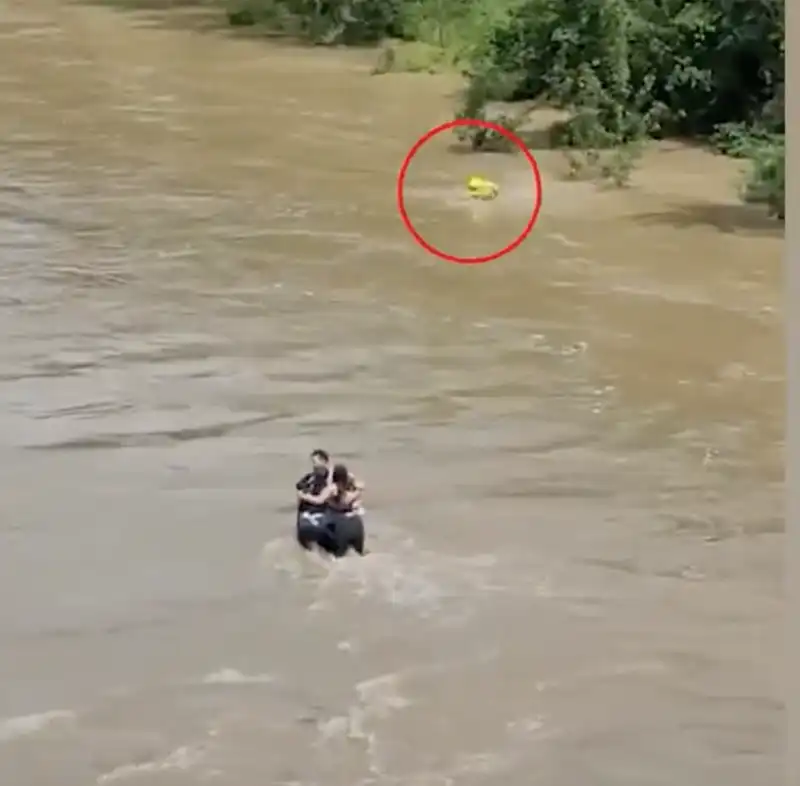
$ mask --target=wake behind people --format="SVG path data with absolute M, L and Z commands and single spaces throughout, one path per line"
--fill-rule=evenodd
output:
M 314 546 L 337 558 L 345 556 L 351 549 L 361 555 L 365 555 L 365 533 L 362 503 L 363 483 L 356 479 L 343 463 L 338 463 L 332 466 L 329 454 L 325 450 L 317 449 L 310 454 L 312 469 L 296 483 L 297 501 L 297 512 L 296 535 L 299 546 L 310 551 Z

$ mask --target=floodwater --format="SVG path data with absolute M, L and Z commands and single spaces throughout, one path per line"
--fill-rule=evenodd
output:
M 628 192 L 606 193 L 558 178 L 559 156 L 541 154 L 545 205 L 531 239 L 505 260 L 470 268 L 436 260 L 415 247 L 394 210 L 394 176 L 416 137 L 449 116 L 452 85 L 428 76 L 369 76 L 370 56 L 245 40 L 125 12 L 46 0 L 0 0 L 0 460 L 3 468 L 0 569 L 0 780 L 9 786 L 170 785 L 639 786 L 771 785 L 781 779 L 783 713 L 779 690 L 783 403 L 780 231 L 737 204 L 731 162 L 677 147 L 651 153 Z M 509 240 L 530 208 L 529 175 L 520 157 L 458 157 L 439 136 L 409 175 L 408 206 L 426 237 L 450 252 L 481 255 Z M 293 484 L 316 446 L 341 456 L 366 480 L 370 555 L 334 563 L 300 553 L 292 541 Z M 473 209 L 456 196 L 471 168 L 505 184 L 500 200 Z

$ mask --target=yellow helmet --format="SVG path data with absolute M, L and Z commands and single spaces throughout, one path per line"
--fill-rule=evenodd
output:
M 480 176 L 474 175 L 467 178 L 467 189 L 472 196 L 484 199 L 494 199 L 498 194 L 500 189 L 498 185 Z

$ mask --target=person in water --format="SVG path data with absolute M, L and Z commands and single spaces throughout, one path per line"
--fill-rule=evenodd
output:
M 320 532 L 319 528 L 326 509 L 324 505 L 315 505 L 304 499 L 304 495 L 316 495 L 322 493 L 330 483 L 330 458 L 327 452 L 321 449 L 316 449 L 310 454 L 311 470 L 296 482 L 297 502 L 296 531 L 296 540 L 301 547 L 308 550 L 317 542 Z
M 310 455 L 312 470 L 304 475 L 296 484 L 298 507 L 298 513 L 307 513 L 311 514 L 322 513 L 325 509 L 325 505 L 317 505 L 308 501 L 306 497 L 319 495 L 332 481 L 332 471 L 329 453 L 322 449 L 315 449 Z M 353 493 L 353 500 L 360 506 L 361 498 L 364 488 L 364 483 L 348 472 L 348 490 Z
M 306 531 L 302 536 L 298 527 L 298 540 L 304 548 L 310 548 L 310 544 L 315 542 L 326 551 L 337 557 L 345 556 L 350 548 L 362 555 L 366 552 L 364 548 L 365 534 L 361 505 L 361 495 L 364 485 L 356 480 L 344 464 L 338 464 L 333 467 L 330 477 L 330 481 L 320 493 L 314 494 L 303 491 L 298 491 L 298 500 L 318 510 L 321 506 L 325 511 L 320 521 L 316 522 L 317 531 L 313 533 Z
M 315 505 L 303 498 L 308 495 L 315 496 L 321 494 L 331 481 L 330 457 L 326 450 L 316 449 L 311 452 L 310 457 L 312 469 L 301 478 L 296 484 L 298 507 L 298 515 L 304 514 L 310 516 L 324 513 L 325 505 Z

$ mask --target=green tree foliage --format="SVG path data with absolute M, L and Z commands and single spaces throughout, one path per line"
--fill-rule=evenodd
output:
M 400 34 L 400 16 L 404 0 L 296 0 L 231 0 L 227 12 L 230 25 L 237 26 L 264 25 L 280 31 L 306 39 L 314 44 L 338 44 L 351 45 L 372 44 L 380 41 L 388 35 Z
M 480 24 L 480 14 L 475 14 L 475 4 L 468 0 L 230 0 L 228 17 L 232 24 L 242 25 L 265 24 L 273 26 L 317 44 L 367 45 L 378 43 L 387 38 L 420 41 L 446 49 L 452 45 L 466 23 L 471 23 L 477 38 L 481 37 L 487 24 Z
M 642 140 L 650 137 L 676 136 L 714 138 L 724 150 L 753 158 L 756 169 L 748 194 L 760 200 L 766 187 L 782 189 L 774 201 L 782 203 L 783 176 L 777 174 L 784 150 L 775 137 L 784 133 L 783 89 L 784 81 L 784 0 L 420 0 L 229 0 L 231 24 L 267 23 L 318 44 L 373 44 L 388 38 L 417 41 L 453 56 L 426 55 L 416 60 L 412 70 L 426 70 L 425 61 L 454 64 L 468 61 L 468 82 L 458 116 L 487 117 L 487 106 L 496 101 L 544 100 L 569 111 L 570 118 L 553 141 L 585 152 L 601 171 L 623 182 Z M 375 72 L 391 70 L 399 65 L 394 51 L 388 51 Z M 470 137 L 475 148 L 487 143 L 486 132 L 473 131 Z M 597 150 L 611 150 L 605 164 L 599 161 Z
M 783 178 L 776 175 L 776 161 L 783 160 L 782 146 L 775 146 L 775 135 L 784 133 L 783 89 L 784 79 L 784 0 L 574 0 L 525 0 L 504 19 L 488 31 L 472 62 L 471 82 L 464 94 L 463 107 L 474 106 L 478 95 L 485 101 L 540 99 L 570 111 L 571 117 L 554 141 L 588 151 L 596 164 L 599 150 L 615 147 L 615 172 L 625 168 L 629 156 L 619 156 L 620 145 L 634 151 L 639 141 L 652 136 L 709 137 L 713 135 L 755 159 L 757 172 L 747 192 L 761 195 L 768 182 L 782 190 L 777 200 L 782 203 Z
M 747 202 L 766 204 L 771 215 L 783 220 L 785 216 L 785 148 L 784 137 L 780 136 L 770 142 L 757 145 L 749 156 L 753 162 L 753 167 L 744 189 L 744 197 Z
M 567 108 L 594 107 L 601 125 L 617 136 L 627 136 L 630 113 L 647 116 L 649 129 L 666 134 L 698 135 L 711 133 L 720 123 L 743 121 L 760 123 L 764 107 L 774 98 L 784 82 L 784 33 L 783 0 L 702 0 L 688 4 L 682 0 L 527 0 L 502 24 L 489 31 L 474 66 L 476 78 L 488 68 L 517 76 L 512 99 L 545 98 Z

